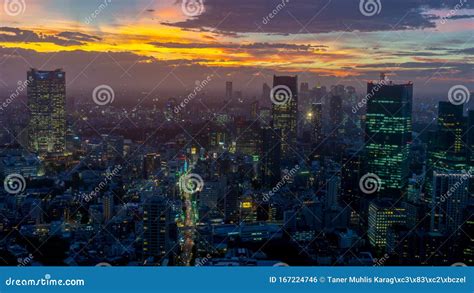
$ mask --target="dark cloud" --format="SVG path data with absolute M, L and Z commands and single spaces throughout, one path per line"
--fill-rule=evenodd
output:
M 380 1 L 382 6 L 380 13 L 371 17 L 364 16 L 359 9 L 360 1 L 352 0 L 262 0 L 258 1 L 252 0 L 229 1 L 225 0 L 205 0 L 205 12 L 198 16 L 184 21 L 165 24 L 191 30 L 210 31 L 231 36 L 237 34 L 259 33 L 280 34 L 286 35 L 290 34 L 323 33 L 343 31 L 361 31 L 366 32 L 375 31 L 421 29 L 435 27 L 439 17 L 426 13 L 430 9 L 453 9 L 459 0 L 442 1 L 438 0 L 390 0 Z M 464 3 L 463 8 L 469 8 L 469 3 Z M 270 19 L 269 14 L 275 15 Z M 460 14 L 457 18 L 464 18 Z M 263 21 L 266 16 L 268 21 Z
M 101 39 L 97 37 L 77 32 L 68 32 L 68 31 L 53 35 L 54 34 L 44 34 L 18 28 L 10 27 L 0 27 L 0 41 L 3 42 L 28 43 L 37 42 L 47 42 L 56 44 L 61 46 L 65 46 L 82 45 L 86 42 L 95 42 Z
M 66 31 L 58 34 L 56 35 L 59 37 L 64 38 L 70 40 L 75 40 L 81 42 L 94 42 L 102 40 L 99 37 L 86 34 L 78 32 L 74 32 Z
M 157 47 L 176 48 L 214 48 L 237 49 L 276 49 L 297 50 L 304 51 L 319 50 L 323 50 L 327 48 L 327 46 L 321 45 L 307 45 L 275 43 L 252 43 L 248 44 L 228 43 L 186 43 L 164 42 L 153 42 L 149 44 Z

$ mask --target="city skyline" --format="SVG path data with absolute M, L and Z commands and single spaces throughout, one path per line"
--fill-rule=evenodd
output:
M 392 80 L 412 81 L 418 85 L 416 94 L 441 99 L 451 86 L 458 84 L 472 85 L 472 32 L 469 25 L 474 14 L 468 1 L 405 1 L 401 4 L 386 0 L 378 14 L 364 15 L 356 1 L 343 1 L 346 7 L 342 11 L 334 1 L 306 1 L 297 4 L 290 1 L 267 1 L 257 4 L 250 1 L 236 5 L 221 5 L 220 0 L 194 1 L 106 1 L 71 4 L 66 2 L 48 1 L 28 1 L 17 10 L 1 10 L 0 48 L 2 55 L 1 72 L 9 71 L 9 75 L 0 75 L 2 89 L 13 90 L 18 80 L 23 80 L 25 68 L 35 67 L 41 70 L 61 68 L 70 73 L 69 92 L 86 92 L 94 88 L 93 83 L 111 85 L 121 99 L 134 99 L 126 94 L 184 93 L 192 88 L 196 80 L 204 80 L 208 75 L 217 74 L 220 80 L 231 79 L 250 95 L 257 94 L 263 82 L 271 83 L 272 75 L 300 75 L 300 81 L 310 82 L 311 86 L 319 84 L 346 84 L 362 89 L 365 83 L 384 70 Z M 211 82 L 208 90 L 217 93 L 221 86 Z M 196 2 L 196 12 L 181 4 Z M 247 15 L 247 21 L 240 22 L 238 15 Z
M 106 0 L 92 4 L 54 1 L 6 1 L 1 13 L 6 25 L 0 28 L 0 192 L 0 265 L 11 266 L 462 266 L 474 265 L 474 114 L 471 19 L 474 14 L 467 1 L 410 0 L 402 3 L 385 0 L 302 1 L 296 5 L 292 0 L 230 3 L 217 0 L 127 1 Z

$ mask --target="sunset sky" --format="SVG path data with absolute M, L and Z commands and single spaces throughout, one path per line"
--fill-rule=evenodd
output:
M 474 11 L 471 1 L 380 0 L 381 12 L 373 16 L 365 16 L 360 12 L 358 0 L 288 0 L 280 11 L 268 21 L 262 21 L 283 1 L 259 0 L 204 0 L 201 15 L 189 16 L 183 12 L 181 0 L 112 0 L 97 10 L 104 1 L 50 0 L 24 0 L 24 11 L 16 16 L 6 12 L 6 4 L 0 10 L 0 90 L 9 90 L 25 77 L 28 68 L 53 69 L 59 66 L 67 71 L 68 87 L 74 90 L 87 90 L 103 83 L 129 90 L 148 91 L 181 91 L 192 87 L 196 80 L 201 80 L 212 74 L 220 80 L 211 86 L 217 91 L 223 89 L 223 80 L 234 80 L 236 89 L 249 94 L 258 93 L 263 81 L 270 82 L 272 74 L 298 74 L 301 81 L 326 85 L 337 83 L 353 85 L 363 91 L 365 81 L 376 78 L 381 71 L 387 71 L 393 80 L 413 80 L 417 93 L 442 95 L 451 85 L 464 84 L 474 91 L 474 37 Z

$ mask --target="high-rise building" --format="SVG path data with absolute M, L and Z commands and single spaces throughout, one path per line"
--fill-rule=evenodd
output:
M 66 116 L 65 109 L 66 95 L 65 72 L 59 69 L 52 71 L 40 71 L 32 68 L 27 74 L 27 77 L 30 82 L 27 89 L 28 104 L 31 114 L 28 128 L 29 142 L 29 146 L 32 151 L 41 154 L 64 153 L 66 146 Z
M 367 103 L 365 148 L 366 164 L 366 171 L 377 175 L 381 180 L 381 186 L 377 196 L 394 198 L 398 199 L 401 195 L 405 194 L 408 185 L 409 169 L 409 156 L 412 127 L 412 106 L 413 84 L 411 83 L 397 85 L 390 83 L 381 82 L 379 83 L 368 83 L 368 95 L 370 98 Z
M 471 168 L 474 168 L 474 110 L 472 110 L 468 112 L 468 121 L 466 135 L 466 141 L 467 141 L 470 165 Z
M 447 235 L 448 236 L 457 230 L 464 221 L 465 216 L 464 212 L 469 202 L 469 198 L 472 193 L 471 187 L 474 180 L 474 175 L 467 172 L 463 173 L 439 173 L 435 172 L 433 176 L 433 187 L 431 213 L 431 230 L 435 232 L 439 232 Z
M 344 129 L 344 126 L 342 125 L 343 121 L 343 100 L 341 95 L 337 94 L 334 94 L 329 97 L 329 108 L 330 128 L 331 136 L 334 137 L 339 137 L 339 135 L 343 133 Z
M 312 129 L 311 138 L 311 142 L 313 146 L 317 146 L 322 143 L 323 138 L 322 127 L 322 104 L 320 103 L 313 103 L 311 107 L 311 125 Z
M 113 218 L 114 214 L 114 197 L 113 193 L 110 192 L 103 196 L 102 200 L 103 202 L 103 211 L 104 221 L 107 222 Z
M 377 200 L 370 203 L 369 207 L 368 226 L 368 237 L 371 245 L 375 247 L 384 248 L 387 244 L 387 233 L 388 229 L 396 225 L 406 225 L 407 221 L 407 216 L 405 208 L 393 206 L 392 201 L 388 200 Z
M 261 170 L 262 186 L 272 187 L 280 180 L 281 170 L 280 162 L 281 156 L 281 139 L 280 141 L 281 132 L 277 129 L 273 129 L 269 127 L 263 127 L 261 131 L 261 140 L 262 140 L 260 144 L 261 148 L 260 160 L 261 164 Z
M 170 236 L 170 231 L 172 231 L 173 220 L 171 216 L 171 212 L 164 199 L 157 197 L 148 198 L 144 204 L 143 227 L 144 231 L 143 238 L 143 254 L 144 258 L 153 257 L 159 259 L 165 255 L 171 248 L 173 244 L 173 240 Z
M 233 83 L 231 81 L 227 81 L 226 84 L 226 92 L 225 97 L 226 101 L 228 101 L 232 100 L 233 96 Z
M 463 105 L 454 105 L 449 102 L 439 102 L 438 113 L 438 127 L 435 140 L 431 147 L 431 156 L 430 167 L 435 170 L 462 170 L 466 169 L 467 152 L 464 139 L 465 129 L 465 119 L 463 115 Z
M 466 140 L 464 136 L 466 135 L 465 118 L 463 115 L 463 105 L 454 105 L 449 102 L 440 102 L 438 108 L 438 117 L 437 130 L 430 132 L 428 144 L 428 170 L 425 188 L 427 193 L 431 195 L 433 194 L 434 173 L 459 173 L 468 170 L 468 148 L 466 148 Z M 431 205 L 436 205 L 436 202 L 431 202 L 432 197 L 429 201 Z M 434 214 L 432 217 L 436 217 Z
M 274 90 L 274 94 L 279 94 L 278 87 L 287 87 L 282 94 L 284 97 L 284 102 L 273 103 L 272 108 L 273 128 L 281 130 L 281 154 L 283 158 L 293 157 L 295 152 L 297 137 L 297 128 L 298 116 L 297 118 L 298 110 L 298 80 L 297 76 L 274 76 L 273 84 Z M 285 91 L 289 89 L 289 93 Z M 279 100 L 277 97 L 275 100 Z

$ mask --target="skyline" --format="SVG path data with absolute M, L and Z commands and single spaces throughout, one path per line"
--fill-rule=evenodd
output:
M 68 1 L 24 1 L 19 12 L 12 13 L 5 6 L 0 11 L 2 22 L 0 29 L 0 90 L 13 90 L 19 80 L 25 80 L 24 72 L 31 67 L 46 70 L 61 68 L 70 73 L 67 83 L 72 92 L 87 92 L 101 84 L 108 84 L 119 92 L 123 89 L 137 93 L 183 93 L 193 87 L 196 80 L 203 80 L 211 74 L 219 77 L 209 85 L 208 91 L 221 92 L 223 80 L 233 80 L 248 95 L 260 92 L 262 82 L 271 83 L 273 74 L 298 75 L 301 81 L 316 85 L 344 84 L 354 86 L 363 93 L 365 82 L 374 78 L 382 71 L 387 72 L 389 79 L 411 81 L 417 84 L 416 93 L 438 99 L 445 98 L 450 87 L 460 83 L 472 89 L 472 42 L 473 32 L 469 30 L 474 11 L 468 1 L 405 1 L 401 4 L 390 1 L 382 1 L 379 13 L 371 16 L 364 15 L 359 8 L 359 1 L 263 1 L 258 4 L 248 1 L 222 5 L 220 0 L 194 1 L 200 8 L 196 16 L 189 16 L 180 1 L 105 1 L 68 5 Z M 245 14 L 245 22 L 239 16 Z M 339 9 L 343 2 L 345 9 Z

